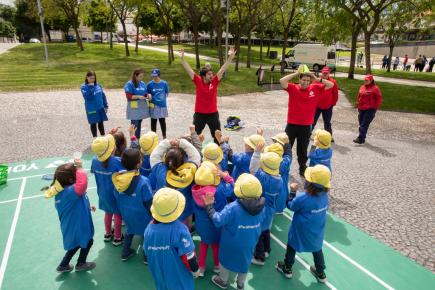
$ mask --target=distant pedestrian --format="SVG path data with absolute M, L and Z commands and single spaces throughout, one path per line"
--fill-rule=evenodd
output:
M 388 59 L 386 55 L 385 54 L 382 60 L 382 69 L 388 68 L 387 67 L 388 63 Z
M 435 57 L 433 57 L 429 62 L 429 66 L 427 70 L 427 72 L 432 72 L 433 68 L 435 64 Z
M 421 72 L 423 71 L 425 66 L 426 66 L 427 62 L 428 62 L 426 56 L 424 55 L 423 54 L 422 61 L 420 68 L 420 72 Z
M 358 66 L 362 68 L 363 67 L 362 63 L 363 57 L 363 53 L 361 50 L 358 54 Z
M 398 67 L 400 62 L 400 58 L 397 56 L 394 61 L 393 64 L 393 70 L 397 70 L 397 66 Z
M 407 70 L 408 59 L 408 55 L 406 53 L 404 58 L 403 65 L 403 70 Z
M 420 54 L 419 57 L 415 59 L 414 64 L 414 72 L 417 71 L 421 71 L 420 69 L 421 65 L 423 62 L 422 56 Z

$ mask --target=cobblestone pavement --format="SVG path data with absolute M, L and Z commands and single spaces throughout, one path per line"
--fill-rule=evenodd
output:
M 335 140 L 333 162 L 333 188 L 330 195 L 331 211 L 376 238 L 386 243 L 431 270 L 435 272 L 434 233 L 435 201 L 434 171 L 435 157 L 435 116 L 379 111 L 370 129 L 366 146 L 356 146 L 351 142 L 357 133 L 357 118 L 356 111 L 343 96 L 334 111 L 333 124 Z M 77 149 L 88 153 L 92 139 L 85 116 L 82 95 L 78 91 L 61 91 L 0 94 L 0 162 L 10 162 L 47 157 L 72 155 Z M 248 126 L 238 132 L 229 132 L 231 145 L 238 151 L 242 149 L 242 137 L 255 132 L 257 126 L 264 127 L 266 138 L 284 130 L 287 110 L 287 97 L 284 91 L 270 91 L 272 92 L 232 96 L 219 98 L 219 106 L 222 122 L 230 115 L 238 115 Z M 185 132 L 192 120 L 194 96 L 173 93 L 169 99 L 168 137 L 175 137 Z M 125 115 L 125 98 L 121 90 L 107 90 L 107 95 L 110 107 L 106 129 L 120 125 L 125 129 L 128 125 Z M 300 181 L 296 173 L 298 167 L 295 159 L 292 168 L 293 179 Z M 146 119 L 143 130 L 149 130 L 150 124 Z

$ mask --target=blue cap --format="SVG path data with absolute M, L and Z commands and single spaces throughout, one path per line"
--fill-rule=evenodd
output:
M 151 76 L 154 77 L 160 76 L 160 70 L 158 69 L 153 69 L 151 73 Z

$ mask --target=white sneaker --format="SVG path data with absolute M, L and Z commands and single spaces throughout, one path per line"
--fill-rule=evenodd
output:
M 270 254 L 269 252 L 265 252 L 265 257 L 266 259 L 269 258 Z
M 205 269 L 201 269 L 200 267 L 198 277 L 203 278 L 205 275 Z
M 251 261 L 251 263 L 255 265 L 264 266 L 265 264 L 265 262 L 257 259 L 254 257 L 253 257 Z
M 220 272 L 220 267 L 219 266 L 215 266 L 213 270 L 215 272 L 213 273 L 219 274 Z

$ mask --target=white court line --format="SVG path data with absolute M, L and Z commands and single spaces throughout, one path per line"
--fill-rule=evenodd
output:
M 27 179 L 23 177 L 22 181 L 19 196 L 17 200 L 18 201 L 16 207 L 11 227 L 6 245 L 2 260 L 0 267 L 0 289 L 2 288 L 5 272 L 9 257 L 15 232 L 19 215 L 20 213 L 22 203 L 22 199 Z
M 349 262 L 363 272 L 369 276 L 380 284 L 387 289 L 392 290 L 394 290 L 394 288 L 385 282 L 367 269 L 351 258 L 336 248 L 325 240 L 323 241 L 325 245 L 335 252 L 340 256 Z M 288 215 L 288 214 L 284 212 L 283 214 L 290 220 L 293 218 Z
M 44 196 L 44 194 L 38 194 L 40 195 L 35 195 L 27 197 L 23 197 L 22 200 L 24 200 L 36 198 Z M 9 199 L 11 200 L 0 201 L 0 205 L 1 204 L 11 203 L 16 201 L 19 199 Z M 86 189 L 88 190 L 97 188 L 95 187 L 90 187 L 88 188 Z
M 295 257 L 297 261 L 299 261 L 302 265 L 304 267 L 309 271 L 310 271 L 310 265 L 308 264 L 301 258 L 297 255 Z M 274 235 L 271 233 L 270 235 L 273 240 L 278 243 L 281 247 L 285 249 L 287 248 L 285 244 Z M 337 288 L 330 283 L 328 282 L 326 282 L 325 285 L 329 288 L 333 290 L 337 290 Z

